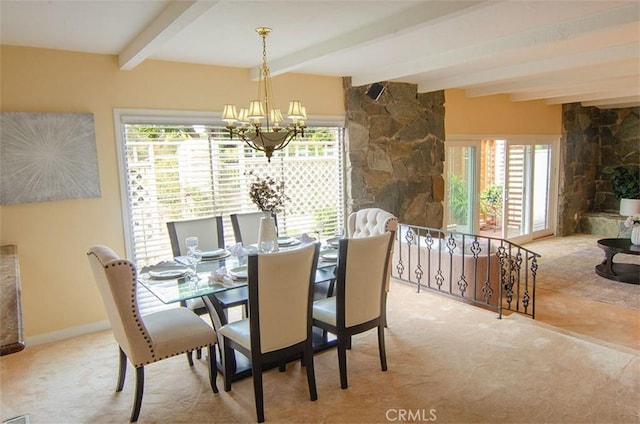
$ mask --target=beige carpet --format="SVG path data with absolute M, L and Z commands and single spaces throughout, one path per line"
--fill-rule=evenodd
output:
M 629 308 L 640 309 L 640 285 L 617 282 L 597 275 L 595 271 L 595 266 L 601 263 L 604 256 L 603 250 L 594 245 L 590 247 L 584 247 L 560 257 L 547 261 L 541 260 L 536 282 L 538 287 L 588 299 L 617 305 Z M 621 254 L 614 256 L 614 262 L 635 263 L 640 265 L 640 256 Z
M 431 293 L 416 294 L 412 286 L 394 281 L 389 300 L 389 327 L 386 333 L 389 372 L 380 372 L 375 332 L 355 337 L 348 357 L 349 387 L 346 391 L 339 388 L 336 352 L 332 350 L 317 355 L 315 360 L 319 400 L 309 402 L 305 376 L 298 363 L 289 366 L 286 374 L 271 370 L 265 374 L 265 410 L 267 423 L 382 423 L 399 420 L 399 411 L 413 414 L 414 422 L 430 417 L 441 423 L 640 423 L 640 355 L 638 351 L 593 341 L 556 331 L 529 319 L 513 316 L 498 320 L 496 314 Z M 130 368 L 124 390 L 116 395 L 117 349 L 108 331 L 50 344 L 30 347 L 22 352 L 0 358 L 1 420 L 28 413 L 33 423 L 127 423 L 132 400 L 133 374 Z M 255 423 L 252 383 L 249 379 L 235 383 L 231 392 L 213 394 L 208 387 L 205 364 L 200 361 L 190 370 L 183 355 L 147 367 L 146 386 L 139 423 Z

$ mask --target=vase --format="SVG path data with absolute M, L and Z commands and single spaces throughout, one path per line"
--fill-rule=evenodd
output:
M 640 245 L 640 226 L 637 225 L 633 227 L 631 233 L 631 243 L 635 245 Z
M 260 220 L 258 239 L 258 248 L 260 252 L 265 253 L 278 252 L 277 233 L 274 219 L 270 211 L 264 211 L 264 216 Z

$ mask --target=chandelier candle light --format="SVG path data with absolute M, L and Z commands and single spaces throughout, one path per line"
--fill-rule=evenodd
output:
M 307 117 L 305 108 L 298 99 L 290 102 L 287 118 L 292 122 L 282 128 L 284 119 L 280 110 L 274 107 L 275 103 L 271 82 L 271 78 L 266 55 L 266 38 L 272 29 L 265 27 L 260 27 L 255 30 L 262 38 L 263 50 L 262 63 L 259 69 L 258 98 L 251 101 L 248 108 L 241 108 L 238 115 L 235 105 L 229 104 L 224 106 L 222 120 L 227 123 L 226 127 L 231 138 L 236 135 L 253 149 L 264 152 L 269 162 L 273 152 L 286 148 L 290 141 L 299 135 L 304 136 L 305 121 Z

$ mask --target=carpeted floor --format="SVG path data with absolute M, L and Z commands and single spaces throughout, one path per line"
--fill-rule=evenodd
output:
M 316 355 L 315 362 L 319 399 L 315 402 L 309 402 L 305 374 L 298 363 L 291 364 L 284 374 L 271 370 L 264 375 L 266 421 L 276 423 L 380 423 L 398 421 L 434 421 L 445 423 L 640 423 L 640 352 L 561 331 L 527 318 L 512 316 L 499 320 L 494 313 L 430 293 L 417 294 L 411 286 L 393 281 L 389 301 L 389 326 L 386 335 L 389 371 L 380 372 L 375 331 L 354 337 L 352 350 L 348 352 L 349 389 L 340 390 L 335 349 Z M 29 413 L 32 423 L 128 423 L 133 392 L 133 374 L 129 368 L 124 392 L 114 393 L 117 371 L 117 349 L 110 332 L 106 331 L 49 344 L 29 347 L 21 353 L 0 357 L 1 419 Z M 148 366 L 140 423 L 255 423 L 252 384 L 249 378 L 233 384 L 232 392 L 213 394 L 208 385 L 205 363 L 199 360 L 191 370 L 183 355 Z
M 574 251 L 569 251 L 566 255 L 560 256 L 548 261 L 542 260 L 537 277 L 536 283 L 538 288 L 551 290 L 600 302 L 604 302 L 629 308 L 640 309 L 640 285 L 617 282 L 597 275 L 593 269 L 601 262 L 604 256 L 603 250 L 595 246 L 581 247 Z M 614 262 L 633 263 L 640 264 L 640 256 L 619 254 L 614 257 Z

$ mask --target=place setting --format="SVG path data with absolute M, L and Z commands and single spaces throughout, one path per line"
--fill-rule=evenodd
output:
M 244 285 L 246 284 L 247 274 L 247 266 L 243 265 L 229 269 L 222 267 L 214 271 L 211 271 L 208 280 L 210 286 L 220 285 L 227 288 L 232 288 Z
M 218 260 L 223 259 L 231 255 L 231 252 L 229 250 L 222 248 L 221 248 L 209 251 L 202 251 L 202 261 L 207 261 Z
M 320 253 L 320 259 L 325 262 L 337 262 L 338 258 L 338 249 L 340 240 L 344 238 L 344 229 L 338 229 L 333 237 L 326 239 L 323 244 L 323 248 Z
M 320 259 L 325 262 L 337 262 L 338 258 L 338 249 L 333 248 L 329 248 L 324 250 L 320 252 Z
M 191 273 L 191 269 L 185 266 L 176 264 L 165 263 L 161 263 L 150 268 L 147 272 L 150 278 L 156 280 L 168 280 L 181 278 Z
M 281 248 L 292 247 L 300 244 L 301 243 L 300 239 L 293 237 L 289 237 L 283 236 L 285 237 L 278 237 L 277 240 L 278 246 Z

